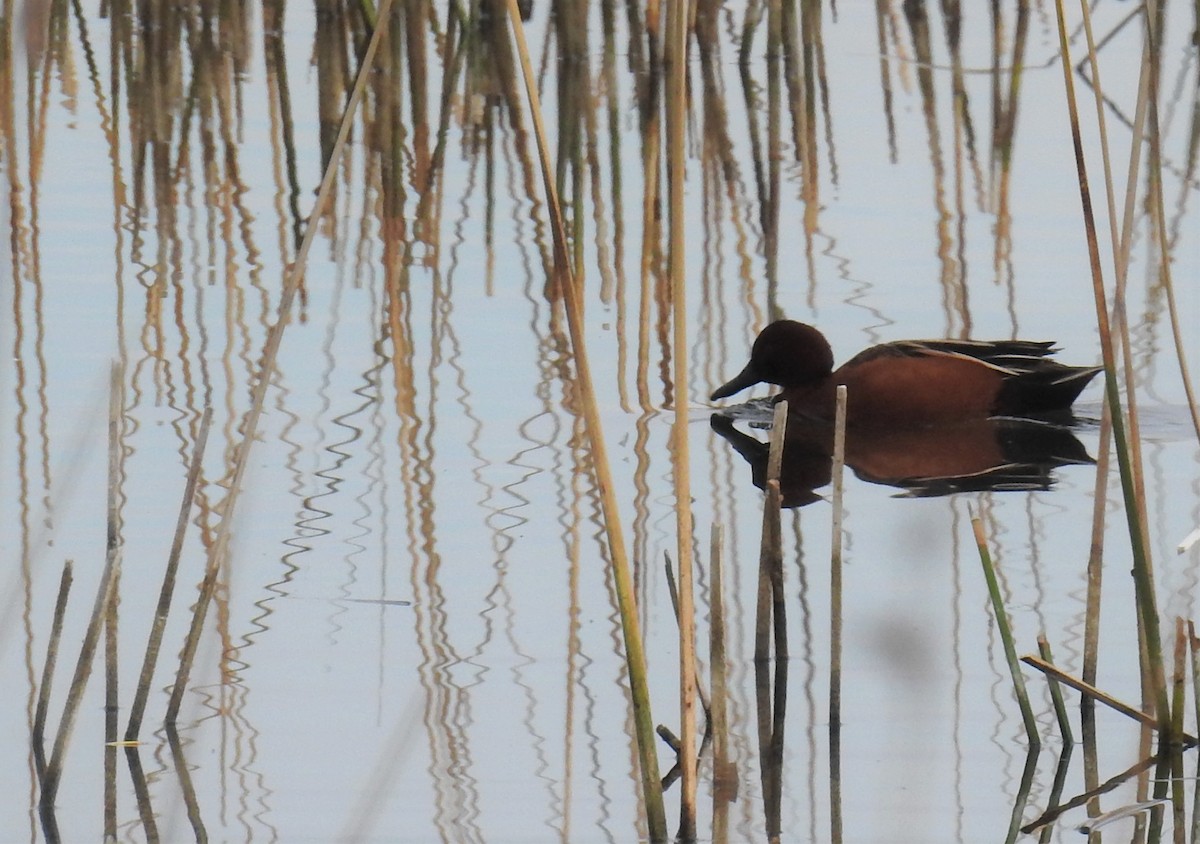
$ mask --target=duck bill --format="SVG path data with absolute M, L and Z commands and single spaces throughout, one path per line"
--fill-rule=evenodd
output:
M 711 394 L 710 399 L 714 401 L 728 397 L 737 393 L 762 381 L 762 379 L 756 371 L 752 363 L 748 363 L 744 369 L 730 381 L 720 387 Z

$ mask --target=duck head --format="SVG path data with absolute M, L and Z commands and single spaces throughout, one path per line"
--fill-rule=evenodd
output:
M 790 320 L 779 320 L 765 327 L 754 342 L 749 363 L 738 375 L 712 393 L 711 400 L 726 398 L 758 383 L 768 383 L 787 388 L 809 385 L 828 377 L 833 370 L 833 354 L 828 342 L 818 330 L 806 324 Z

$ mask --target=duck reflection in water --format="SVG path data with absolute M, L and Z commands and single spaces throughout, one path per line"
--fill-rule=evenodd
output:
M 854 427 L 847 429 L 845 463 L 863 481 L 900 488 L 907 497 L 931 497 L 963 492 L 1049 489 L 1053 482 L 1052 470 L 1063 465 L 1094 463 L 1085 448 L 1066 426 L 1033 419 L 989 418 L 935 427 L 885 430 Z M 788 425 L 783 452 L 780 483 L 784 507 L 797 508 L 822 499 L 816 491 L 830 483 L 833 449 L 833 427 L 796 420 Z M 711 415 L 710 426 L 750 464 L 754 484 L 761 489 L 765 487 L 769 444 L 736 428 L 733 419 L 719 412 Z
M 713 392 L 712 400 L 722 399 L 763 381 L 783 388 L 778 398 L 790 402 L 782 482 L 785 506 L 800 506 L 818 498 L 813 491 L 829 482 L 833 437 L 832 424 L 835 388 L 845 384 L 848 392 L 846 462 L 861 479 L 903 488 L 911 495 L 929 496 L 968 491 L 1049 488 L 1055 466 L 1093 462 L 1069 429 L 1072 402 L 1102 368 L 1065 365 L 1052 360 L 1053 343 L 1036 341 L 915 340 L 887 343 L 863 351 L 834 371 L 831 346 L 817 329 L 795 321 L 780 320 L 767 326 L 754 342 L 749 363 L 737 376 Z M 711 426 L 750 462 L 759 487 L 765 478 L 767 445 L 737 430 L 730 419 L 718 413 Z

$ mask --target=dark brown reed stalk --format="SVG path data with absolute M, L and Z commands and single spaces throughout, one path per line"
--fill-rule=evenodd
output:
M 843 566 L 842 545 L 847 389 L 844 385 L 838 385 L 836 395 L 834 450 L 831 469 L 832 479 L 832 506 L 830 604 L 831 630 L 830 687 L 830 731 L 840 729 L 841 676 L 842 664 L 842 570 Z
M 1192 668 L 1193 698 L 1194 714 L 1199 725 L 1200 723 L 1200 638 L 1197 638 L 1194 621 L 1188 620 L 1188 637 Z
M 1152 692 L 1155 700 L 1161 735 L 1169 739 L 1171 723 L 1163 666 L 1161 639 L 1151 567 L 1141 509 L 1144 496 L 1139 497 L 1134 475 L 1134 454 L 1122 416 L 1112 333 L 1101 266 L 1089 185 L 1080 129 L 1062 0 L 1055 0 L 1059 42 L 1086 237 L 1093 282 L 1093 296 L 1105 370 L 1106 397 L 1112 413 L 1114 443 L 1119 466 L 1132 554 L 1140 623 L 1145 635 Z
M 839 384 L 836 393 L 834 446 L 832 463 L 833 505 L 831 536 L 830 599 L 831 639 L 829 702 L 831 837 L 834 842 L 841 842 L 843 832 L 841 804 L 840 726 L 842 663 L 842 615 L 843 549 L 842 545 L 844 476 L 847 400 L 847 387 Z
M 73 561 L 68 559 L 64 564 L 56 600 L 43 668 L 39 685 L 32 732 L 36 763 L 39 767 L 39 778 L 44 772 L 45 759 L 44 750 L 44 730 L 65 613 L 70 591 L 73 581 Z
M 1173 692 L 1172 713 L 1175 735 L 1182 735 L 1184 726 L 1185 691 L 1187 642 L 1185 624 L 1182 617 L 1177 617 L 1175 627 L 1175 640 L 1172 687 Z
M 1060 685 L 1054 678 L 1048 678 L 1048 684 L 1053 705 L 1064 745 L 1069 746 L 1075 743 Z M 1051 664 L 1053 663 L 1053 659 L 1051 647 L 1044 634 L 1039 634 L 1037 641 L 1040 655 L 1042 659 Z
M 1194 716 L 1200 724 L 1200 641 L 1197 637 L 1194 622 L 1190 619 L 1187 623 L 1187 636 L 1190 654 Z M 1200 841 L 1200 787 L 1194 787 L 1193 792 L 1192 822 L 1190 840 L 1194 843 Z M 1200 6 L 1197 10 L 1197 20 L 1200 24 Z M 1200 32 L 1200 25 L 1196 31 Z
M 43 781 L 41 801 L 45 806 L 52 805 L 59 785 L 65 752 L 90 674 L 101 631 L 110 604 L 113 600 L 119 571 L 121 546 L 119 528 L 120 477 L 121 467 L 121 409 L 124 405 L 122 385 L 123 371 L 115 362 L 110 369 L 109 411 L 108 418 L 108 447 L 107 534 L 105 563 L 98 586 L 92 614 L 86 630 Z
M 982 523 L 978 516 L 971 512 L 971 522 L 998 630 L 1008 664 L 1015 694 L 1022 716 L 1028 739 L 1031 747 L 1040 747 L 1040 739 L 1038 735 L 1036 723 L 1018 660 L 1007 613 L 1005 609 Z
M 180 784 L 180 790 L 191 826 L 198 842 L 207 841 L 207 835 L 190 771 L 178 733 L 174 725 L 167 722 L 164 728 L 171 754 L 173 768 Z
M 781 829 L 782 771 L 786 709 L 788 654 L 785 606 L 782 599 L 782 563 L 780 518 L 782 497 L 778 480 L 773 478 L 766 481 L 760 561 L 758 616 L 756 623 L 755 679 L 761 780 L 767 840 L 777 840 Z M 774 641 L 774 672 L 771 671 L 770 646 Z M 782 436 L 773 431 L 772 438 Z
M 146 842 L 156 842 L 160 841 L 155 814 L 146 777 L 137 748 L 133 747 L 126 747 L 126 759 L 135 796 L 139 819 L 143 828 Z
M 118 559 L 105 612 L 104 627 L 105 702 L 104 715 L 105 747 L 103 753 L 103 823 L 105 840 L 115 840 L 117 831 L 117 752 L 115 744 L 119 731 L 118 684 L 118 609 L 120 592 L 120 563 Z
M 507 0 L 510 22 L 516 45 L 535 134 L 548 213 L 550 217 L 554 248 L 553 279 L 557 293 L 563 298 L 574 357 L 585 424 L 592 453 L 592 465 L 596 473 L 618 598 L 630 681 L 639 758 L 639 770 L 650 838 L 655 842 L 667 840 L 667 827 L 660 783 L 645 661 L 632 574 L 626 550 L 595 392 L 588 362 L 582 315 L 582 304 L 572 276 L 561 212 L 557 197 L 539 97 L 530 60 L 517 0 Z
M 200 473 L 212 415 L 210 406 L 204 411 L 194 446 L 174 535 L 138 682 L 135 692 L 125 736 L 126 741 L 137 740 L 170 608 L 183 542 Z
M 227 553 L 232 522 L 251 448 L 253 444 L 284 331 L 289 322 L 294 301 L 303 279 L 309 251 L 321 226 L 317 224 L 328 205 L 337 173 L 337 161 L 346 142 L 355 110 L 362 97 L 376 53 L 387 24 L 376 28 L 369 43 L 331 148 L 325 162 L 323 178 L 295 261 L 286 273 L 277 311 L 277 317 L 268 334 L 253 385 L 250 404 L 242 426 L 242 437 L 235 452 L 233 469 L 221 519 L 208 555 L 205 574 L 187 638 L 184 645 L 166 715 L 167 723 L 174 723 L 177 717 L 203 627 L 204 617 L 214 589 L 218 573 Z M 392 0 L 382 0 L 379 8 L 380 20 L 387 22 Z

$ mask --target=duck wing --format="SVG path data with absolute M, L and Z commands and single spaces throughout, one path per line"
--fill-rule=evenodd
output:
M 1053 342 L 1015 340 L 983 341 L 940 339 L 899 341 L 876 346 L 861 353 L 846 364 L 846 368 L 879 358 L 951 357 L 971 361 L 1001 374 L 1003 379 L 992 411 L 994 415 L 1021 417 L 1067 409 L 1090 382 L 1104 368 L 1092 366 L 1069 366 L 1049 358 L 1056 351 Z
M 880 358 L 905 358 L 935 356 L 947 356 L 974 360 L 1010 375 L 1015 375 L 1040 369 L 1047 366 L 1058 367 L 1063 365 L 1045 359 L 1057 351 L 1052 341 L 999 340 L 989 341 L 942 339 L 896 341 L 879 345 L 861 352 L 843 366 L 849 367 Z

